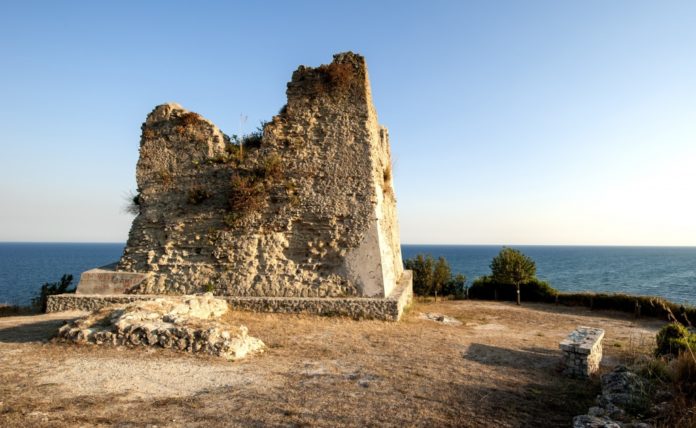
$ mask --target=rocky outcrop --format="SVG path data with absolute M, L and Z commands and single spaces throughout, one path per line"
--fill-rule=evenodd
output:
M 365 61 L 359 54 L 347 53 L 334 56 L 333 63 L 315 68 L 299 66 L 287 87 L 287 105 L 259 133 L 243 138 L 228 137 L 211 122 L 175 104 L 160 105 L 151 112 L 142 127 L 140 155 L 136 171 L 139 213 L 132 224 L 127 245 L 117 270 L 150 274 L 129 292 L 145 294 L 184 294 L 212 290 L 219 295 L 281 297 L 388 297 L 403 273 L 387 130 L 377 123 Z
M 168 297 L 122 305 L 110 306 L 96 311 L 61 327 L 57 336 L 58 340 L 77 343 L 134 347 L 143 346 L 150 346 L 175 349 L 181 351 L 219 356 L 231 360 L 242 358 L 250 353 L 262 351 L 265 345 L 259 339 L 249 336 L 246 326 L 231 327 L 222 323 L 217 320 L 229 310 L 225 300 L 215 298 L 210 294 L 200 296 Z

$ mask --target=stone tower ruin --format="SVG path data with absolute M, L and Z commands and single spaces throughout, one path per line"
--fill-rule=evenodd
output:
M 315 68 L 299 66 L 287 86 L 287 105 L 257 132 L 244 137 L 227 136 L 210 121 L 173 103 L 157 106 L 148 116 L 143 126 L 136 175 L 138 188 L 137 211 L 122 258 L 116 267 L 83 273 L 77 296 L 106 290 L 113 295 L 114 285 L 103 285 L 104 280 L 123 285 L 121 293 L 139 295 L 186 294 L 210 291 L 217 295 L 245 300 L 287 298 L 297 307 L 304 298 L 319 306 L 321 299 L 353 305 L 392 299 L 401 301 L 398 313 L 410 294 L 410 274 L 403 269 L 391 165 L 388 131 L 378 124 L 364 57 L 349 52 L 335 55 L 332 63 Z M 363 308 L 362 315 L 382 317 Z M 276 299 L 273 310 L 283 310 Z M 254 307 L 264 306 L 257 300 Z

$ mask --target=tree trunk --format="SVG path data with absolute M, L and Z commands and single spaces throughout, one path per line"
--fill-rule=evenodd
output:
M 498 289 L 497 284 L 494 290 L 494 300 L 497 301 L 498 299 Z
M 521 305 L 520 292 L 520 285 L 516 283 L 517 305 Z

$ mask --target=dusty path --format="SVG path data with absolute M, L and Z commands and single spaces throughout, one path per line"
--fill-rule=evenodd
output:
M 517 307 L 508 303 L 449 301 L 415 304 L 402 322 L 394 323 L 294 315 L 237 313 L 227 316 L 228 322 L 247 325 L 251 334 L 267 342 L 267 353 L 234 363 L 162 350 L 137 350 L 89 346 L 77 347 L 45 342 L 64 320 L 79 314 L 69 313 L 37 316 L 0 318 L 0 426 L 302 426 L 568 426 L 573 415 L 585 412 L 598 390 L 597 383 L 566 380 L 556 370 L 560 354 L 557 343 L 577 325 L 599 326 L 606 330 L 604 366 L 616 364 L 628 353 L 645 352 L 661 322 L 647 319 L 637 320 L 623 314 L 532 304 Z M 437 312 L 457 318 L 463 325 L 445 325 L 418 317 L 421 312 Z

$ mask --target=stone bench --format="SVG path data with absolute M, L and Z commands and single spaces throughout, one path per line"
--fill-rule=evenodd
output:
M 560 348 L 563 352 L 564 374 L 572 377 L 587 378 L 598 371 L 600 362 L 602 358 L 602 346 L 601 342 L 605 333 L 604 329 L 580 326 L 568 335 L 564 340 L 560 342 Z

